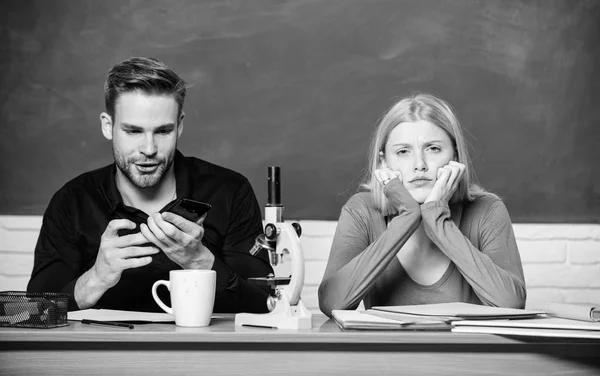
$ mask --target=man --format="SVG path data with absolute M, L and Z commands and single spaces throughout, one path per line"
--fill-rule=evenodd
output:
M 185 82 L 160 61 L 147 58 L 133 58 L 112 67 L 105 84 L 105 111 L 100 116 L 102 133 L 112 144 L 115 164 L 83 174 L 69 182 L 54 195 L 46 211 L 36 247 L 33 271 L 28 286 L 29 292 L 63 292 L 71 294 L 69 309 L 103 308 L 148 311 L 161 311 L 151 296 L 151 286 L 156 280 L 169 278 L 168 271 L 175 269 L 213 269 L 217 274 L 215 312 L 267 312 L 267 292 L 246 279 L 250 277 L 263 277 L 273 271 L 265 256 L 253 257 L 248 252 L 262 229 L 260 208 L 248 180 L 240 174 L 199 159 L 183 156 L 177 149 L 177 141 L 183 132 Z M 173 213 L 157 213 L 164 205 L 180 197 L 206 202 L 212 205 L 211 211 L 195 223 Z M 170 302 L 168 291 L 161 289 L 158 293 L 163 301 Z

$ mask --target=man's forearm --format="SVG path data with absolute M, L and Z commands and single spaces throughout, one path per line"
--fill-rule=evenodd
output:
M 79 277 L 75 285 L 74 294 L 74 298 L 77 304 L 80 309 L 86 309 L 94 306 L 102 296 L 109 288 L 97 277 L 94 267 Z

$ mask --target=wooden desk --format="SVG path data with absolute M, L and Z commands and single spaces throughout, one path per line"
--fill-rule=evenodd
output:
M 152 375 L 181 375 L 252 374 L 267 375 L 300 374 L 315 376 L 325 374 L 362 375 L 415 375 L 420 374 L 443 375 L 520 375 L 525 374 L 548 375 L 587 375 L 600 374 L 600 341 L 552 339 L 529 340 L 481 334 L 469 334 L 445 332 L 343 332 L 331 321 L 321 315 L 313 316 L 313 330 L 296 331 L 241 327 L 234 327 L 233 315 L 225 315 L 219 319 L 213 319 L 210 328 L 181 328 L 171 324 L 137 324 L 133 330 L 91 326 L 72 321 L 68 327 L 49 329 L 26 329 L 0 328 L 0 375 Z

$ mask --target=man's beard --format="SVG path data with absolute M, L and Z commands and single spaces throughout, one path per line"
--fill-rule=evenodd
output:
M 174 161 L 173 157 L 167 159 L 162 161 L 153 159 L 149 160 L 141 158 L 137 159 L 124 157 L 119 151 L 113 147 L 113 153 L 116 165 L 119 169 L 135 187 L 142 189 L 155 187 L 161 182 L 165 173 L 172 165 Z M 136 162 L 147 162 L 158 163 L 157 169 L 152 173 L 145 174 L 140 172 L 135 165 Z

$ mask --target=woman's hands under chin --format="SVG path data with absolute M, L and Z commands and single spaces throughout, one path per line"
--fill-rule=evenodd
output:
M 424 202 L 425 203 L 433 201 L 442 201 L 447 203 L 455 192 L 464 174 L 466 168 L 465 165 L 451 160 L 448 164 L 438 169 L 437 175 L 437 179 L 430 193 Z
M 384 186 L 391 180 L 395 178 L 399 178 L 399 179 L 402 183 L 402 177 L 400 172 L 398 171 L 394 171 L 388 168 L 384 168 L 380 169 L 376 169 L 374 173 L 376 178 L 381 185 Z

